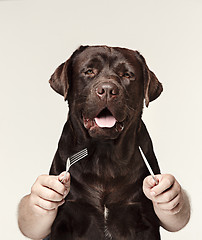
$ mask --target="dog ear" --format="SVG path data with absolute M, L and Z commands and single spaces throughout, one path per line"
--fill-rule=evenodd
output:
M 51 86 L 55 91 L 65 97 L 63 98 L 66 100 L 67 100 L 68 92 L 72 70 L 73 61 L 75 57 L 89 47 L 88 45 L 84 46 L 80 46 L 71 56 L 68 60 L 60 65 L 55 71 L 52 75 L 49 81 L 49 82 Z
M 143 56 L 138 52 L 135 52 L 139 55 L 137 55 L 142 65 L 143 70 L 144 86 L 144 90 L 145 104 L 148 108 L 150 102 L 154 100 L 159 97 L 159 96 L 163 90 L 163 86 L 162 85 L 158 80 L 155 74 L 149 69 Z
M 55 71 L 52 75 L 49 81 L 50 85 L 55 91 L 65 97 L 64 98 L 66 101 L 67 99 L 69 85 L 68 76 L 68 68 L 70 59 L 60 65 Z

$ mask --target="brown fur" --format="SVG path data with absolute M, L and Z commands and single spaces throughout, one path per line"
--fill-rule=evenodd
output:
M 134 239 L 139 240 L 159 240 L 159 221 L 154 212 L 151 201 L 144 196 L 142 189 L 143 179 L 149 174 L 137 146 L 141 146 L 155 173 L 160 172 L 153 150 L 152 143 L 146 128 L 141 119 L 144 99 L 146 106 L 159 96 L 162 91 L 162 86 L 153 72 L 150 71 L 144 59 L 139 52 L 121 48 L 113 48 L 105 46 L 82 46 L 64 63 L 57 68 L 50 80 L 51 87 L 69 102 L 69 117 L 65 124 L 51 168 L 50 174 L 59 174 L 66 169 L 66 159 L 87 146 L 89 154 L 86 158 L 80 161 L 70 168 L 71 180 L 71 188 L 64 205 L 59 208 L 57 216 L 52 226 L 51 239 L 56 240 L 70 239 L 74 240 L 81 239 L 86 240 L 103 239 L 126 240 Z M 102 112 L 113 115 L 117 121 L 113 128 L 102 128 L 97 126 L 93 119 Z

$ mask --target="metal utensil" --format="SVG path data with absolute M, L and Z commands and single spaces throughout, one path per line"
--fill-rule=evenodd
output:
M 72 165 L 74 164 L 88 155 L 88 151 L 86 147 L 85 149 L 82 150 L 68 158 L 66 164 L 66 171 L 64 176 L 61 181 L 62 182 L 63 182 L 67 174 L 67 173 Z
M 144 154 L 140 146 L 139 145 L 139 149 L 144 161 L 146 166 L 147 166 L 148 170 L 150 173 L 156 184 L 157 186 L 158 182 L 157 178 L 156 178 L 154 173 L 151 167 Z

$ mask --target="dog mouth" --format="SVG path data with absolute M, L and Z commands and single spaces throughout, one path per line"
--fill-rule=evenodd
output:
M 97 116 L 92 119 L 87 118 L 83 116 L 84 127 L 89 130 L 93 129 L 91 128 L 95 128 L 110 129 L 115 128 L 115 130 L 119 132 L 123 130 L 124 129 L 124 125 L 123 122 L 120 122 L 116 119 L 108 108 L 104 108 L 101 112 L 99 112 Z
M 97 116 L 97 117 L 94 118 L 96 124 L 101 128 L 110 128 L 114 127 L 115 123 L 116 125 L 116 120 L 115 118 L 110 111 L 106 108 L 100 112 Z

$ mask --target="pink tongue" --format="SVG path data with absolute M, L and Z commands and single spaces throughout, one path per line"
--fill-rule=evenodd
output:
M 95 119 L 96 124 L 100 127 L 103 128 L 111 128 L 115 125 L 116 121 L 116 119 L 112 116 L 103 116 L 98 118 L 97 116 Z

